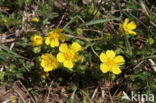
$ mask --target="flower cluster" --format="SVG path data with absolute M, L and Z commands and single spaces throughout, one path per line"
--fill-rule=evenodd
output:
M 43 78 L 47 77 L 47 75 L 48 72 L 58 68 L 58 67 L 63 66 L 66 68 L 70 69 L 71 71 L 75 64 L 75 63 L 79 61 L 81 56 L 79 55 L 79 51 L 83 50 L 82 49 L 81 45 L 79 43 L 75 42 L 74 42 L 71 44 L 65 43 L 65 38 L 62 32 L 64 30 L 62 29 L 54 29 L 45 36 L 47 37 L 43 37 L 39 35 L 34 35 L 31 37 L 32 45 L 36 47 L 36 46 L 45 45 L 44 47 L 47 46 L 51 48 L 47 53 L 43 53 L 40 57 L 40 65 L 43 69 L 43 73 L 46 74 L 46 76 L 44 75 L 43 74 Z M 120 74 L 122 72 L 121 69 L 121 64 L 122 66 L 125 62 L 125 61 L 122 55 L 116 56 L 116 52 L 112 50 L 107 50 L 106 52 L 102 52 L 99 56 L 100 61 L 102 62 L 99 68 L 104 73 L 111 72 L 116 75 Z M 120 24 L 120 28 L 124 34 L 136 35 L 136 32 L 132 30 L 136 29 L 136 23 L 133 21 L 129 22 L 129 19 L 126 18 L 122 24 Z M 51 51 L 49 51 L 53 49 L 56 51 L 55 53 Z
M 78 53 L 82 48 L 80 44 L 76 42 L 74 42 L 70 45 L 66 43 L 62 43 L 65 42 L 65 38 L 63 34 L 62 33 L 63 30 L 61 29 L 56 29 L 52 30 L 52 31 L 48 33 L 46 37 L 43 37 L 39 35 L 34 35 L 31 37 L 32 45 L 36 47 L 33 48 L 37 48 L 37 46 L 39 46 L 43 45 L 48 46 L 54 49 L 59 52 L 53 54 L 52 52 L 45 53 L 40 56 L 40 64 L 43 69 L 44 72 L 48 72 L 53 71 L 53 70 L 58 68 L 61 65 L 59 64 L 63 64 L 63 66 L 71 70 L 74 66 L 74 63 L 79 61 L 80 57 L 79 58 L 79 53 Z M 58 48 L 58 49 L 56 48 L 57 46 Z

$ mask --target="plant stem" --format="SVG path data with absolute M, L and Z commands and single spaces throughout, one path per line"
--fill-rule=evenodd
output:
M 125 43 L 127 51 L 127 52 L 131 58 L 132 60 L 133 51 L 132 53 L 132 48 L 128 39 L 128 37 L 129 36 L 125 35 Z

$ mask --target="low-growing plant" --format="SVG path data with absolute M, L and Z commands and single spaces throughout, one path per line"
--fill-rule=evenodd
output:
M 111 2 L 113 1 L 109 0 L 105 1 L 101 0 L 42 0 L 35 1 L 31 0 L 15 0 L 11 2 L 8 0 L 0 0 L 0 25 L 0 39 L 6 46 L 0 44 L 0 84 L 12 82 L 20 79 L 27 89 L 28 86 L 28 92 L 34 96 L 39 95 L 44 91 L 48 94 L 47 98 L 49 98 L 55 90 L 50 88 L 56 88 L 56 92 L 61 92 L 57 94 L 66 97 L 66 102 L 72 103 L 76 101 L 80 101 L 84 103 L 87 103 L 96 101 L 97 103 L 118 101 L 116 103 L 122 103 L 132 101 L 127 97 L 122 97 L 123 94 L 128 96 L 133 91 L 136 93 L 153 93 L 156 91 L 155 80 L 155 71 L 156 73 L 155 64 L 156 44 L 155 27 L 156 21 L 153 4 L 151 1 L 146 1 L 142 0 L 138 1 L 132 0 Z M 146 4 L 151 6 L 149 10 L 146 5 Z M 36 89 L 36 86 L 43 88 L 41 89 Z

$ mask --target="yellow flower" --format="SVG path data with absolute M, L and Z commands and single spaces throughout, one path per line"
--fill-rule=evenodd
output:
M 62 43 L 59 48 L 59 52 L 60 51 L 57 55 L 57 60 L 62 63 L 63 63 L 63 66 L 67 68 L 72 69 L 74 65 L 74 62 L 77 62 L 79 60 L 79 56 L 77 52 L 81 50 L 82 48 L 77 42 L 73 42 L 75 43 L 71 43 L 73 44 L 69 46 L 65 43 Z
M 39 46 L 39 45 L 43 44 L 43 40 L 42 36 L 38 35 L 34 35 L 31 37 L 32 45 L 35 46 Z
M 58 47 L 59 45 L 59 41 L 65 42 L 63 41 L 65 41 L 65 37 L 64 36 L 61 32 L 64 30 L 61 29 L 54 29 L 53 31 L 52 29 L 52 33 L 51 31 L 45 39 L 45 43 L 46 45 L 50 45 L 52 47 Z
M 30 19 L 31 22 L 35 22 L 35 23 L 39 22 L 39 18 L 38 17 L 34 17 Z
M 133 21 L 129 22 L 129 19 L 127 17 L 121 25 L 120 23 L 120 28 L 122 31 L 123 32 L 126 34 L 135 35 L 136 35 L 136 32 L 132 30 L 136 29 L 136 23 Z
M 120 65 L 124 64 L 125 62 L 124 58 L 121 56 L 116 56 L 116 53 L 112 50 L 107 50 L 106 53 L 101 53 L 99 57 L 102 63 L 101 62 L 100 68 L 103 73 L 109 72 L 109 71 L 114 73 L 115 74 L 119 74 L 123 71 L 120 70 Z
M 40 64 L 43 68 L 45 72 L 48 72 L 53 70 L 57 68 L 58 67 L 58 63 L 55 57 L 51 54 L 45 53 L 46 54 L 42 54 L 41 59 L 41 63 Z

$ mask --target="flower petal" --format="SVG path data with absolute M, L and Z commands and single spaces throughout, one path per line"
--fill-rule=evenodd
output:
M 43 59 L 40 64 L 43 68 L 44 67 L 46 66 L 45 62 L 46 63 Z
M 64 54 L 62 53 L 58 53 L 57 56 L 57 60 L 60 62 L 64 62 L 65 61 Z
M 108 58 L 112 58 L 111 59 L 115 57 L 116 53 L 112 50 L 108 50 L 106 51 L 106 55 Z
M 44 67 L 44 71 L 47 72 L 52 71 L 54 69 L 50 67 Z
M 131 21 L 131 22 L 127 24 L 127 29 L 133 30 L 136 29 L 136 25 L 134 21 Z
M 104 73 L 108 72 L 109 70 L 110 72 L 110 68 L 106 65 L 102 63 L 100 66 L 100 70 Z
M 135 32 L 131 30 L 127 30 L 126 33 L 134 35 L 136 35 L 136 32 Z
M 71 69 L 73 68 L 73 62 L 70 60 L 65 60 L 63 63 L 64 67 Z
M 105 63 L 107 61 L 107 57 L 106 54 L 102 53 L 101 53 L 99 57 L 101 61 Z
M 118 56 L 114 58 L 114 62 L 118 65 L 121 65 L 125 63 L 125 61 L 123 57 L 124 56 Z
M 41 59 L 45 59 L 49 57 L 51 55 L 47 53 L 46 53 L 41 55 Z
M 129 21 L 129 19 L 127 17 L 124 21 L 123 26 L 123 28 L 126 28 Z
M 120 68 L 117 66 L 113 66 L 111 69 L 112 72 L 117 75 L 121 73 L 122 72 Z
M 50 43 L 50 46 L 53 47 L 58 47 L 59 46 L 59 42 L 58 39 L 52 39 Z
M 67 52 L 69 48 L 67 44 L 66 43 L 62 43 L 59 48 L 59 51 L 63 52 Z
M 73 44 L 72 42 L 71 49 L 74 50 L 76 52 L 80 51 L 82 48 L 80 44 L 76 42 L 74 42 Z
M 50 44 L 50 39 L 51 38 L 47 37 L 45 39 L 45 44 L 48 45 Z

